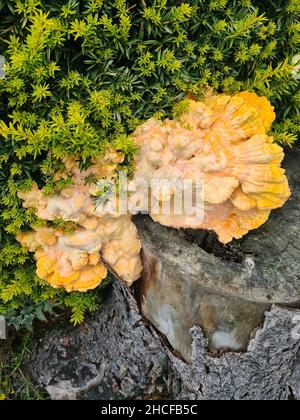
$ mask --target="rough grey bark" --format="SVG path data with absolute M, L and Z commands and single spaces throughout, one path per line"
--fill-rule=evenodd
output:
M 170 356 L 181 379 L 181 389 L 178 395 L 182 399 L 211 400 L 286 400 L 294 396 L 292 391 L 297 354 L 300 347 L 300 339 L 293 334 L 294 325 L 293 320 L 295 316 L 300 314 L 300 311 L 282 309 L 274 306 L 270 312 L 266 314 L 266 318 L 263 328 L 257 331 L 256 335 L 251 341 L 246 353 L 225 353 L 219 358 L 213 357 L 207 353 L 206 348 L 207 342 L 200 328 L 195 327 L 191 330 L 193 338 L 192 364 L 188 365 L 171 355 Z
M 292 376 L 291 385 L 291 389 L 292 397 L 297 400 L 300 400 L 300 351 L 299 349 L 298 353 L 295 366 L 293 375 Z
M 293 197 L 284 209 L 274 212 L 270 220 L 264 227 L 227 247 L 219 245 L 213 236 L 197 232 L 179 233 L 155 224 L 144 217 L 136 221 L 143 241 L 145 270 L 142 280 L 135 291 L 126 289 L 121 283 L 115 282 L 109 291 L 100 311 L 86 320 L 80 327 L 52 331 L 37 344 L 29 357 L 25 367 L 31 379 L 55 399 L 134 399 L 138 398 L 219 400 L 223 399 L 240 400 L 273 400 L 300 399 L 300 309 L 300 225 L 300 178 L 299 169 L 300 153 L 295 151 L 286 159 Z M 233 337 L 243 351 L 213 350 L 222 347 L 233 347 Z M 161 333 L 154 329 L 144 316 L 148 317 Z
M 47 390 L 53 399 L 124 399 L 149 397 L 158 398 L 164 398 L 167 394 L 167 383 L 172 377 L 170 362 L 161 342 L 154 332 L 146 326 L 140 315 L 134 299 L 128 290 L 116 281 L 105 298 L 101 310 L 96 314 L 88 318 L 81 326 L 74 328 L 70 326 L 51 332 L 37 344 L 24 367 L 34 383 Z
M 110 295 L 99 314 L 89 318 L 81 327 L 73 329 L 56 330 L 46 336 L 37 344 L 25 366 L 27 373 L 36 385 L 47 391 L 52 399 L 87 399 L 92 400 L 115 399 L 143 399 L 234 400 L 283 400 L 299 398 L 299 366 L 296 355 L 300 353 L 300 343 L 299 336 L 295 336 L 295 326 L 293 319 L 300 315 L 300 311 L 275 307 L 267 314 L 263 328 L 254 332 L 247 353 L 225 353 L 219 357 L 214 356 L 207 350 L 208 342 L 199 326 L 191 329 L 193 341 L 192 363 L 188 363 L 178 357 L 152 329 L 141 319 L 135 301 L 124 287 L 117 283 L 113 287 Z

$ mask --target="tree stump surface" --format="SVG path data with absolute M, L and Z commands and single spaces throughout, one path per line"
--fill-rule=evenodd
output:
M 299 167 L 300 152 L 296 151 L 288 155 L 285 163 L 293 195 L 285 207 L 273 212 L 268 222 L 260 229 L 252 232 L 242 239 L 225 246 L 221 245 L 214 234 L 201 231 L 179 231 L 167 228 L 155 223 L 147 216 L 138 216 L 135 220 L 142 242 L 143 249 L 142 254 L 144 270 L 141 281 L 137 285 L 139 299 L 143 314 L 154 324 L 157 329 L 166 335 L 173 348 L 180 351 L 187 361 L 191 361 L 191 337 L 189 331 L 195 325 L 201 326 L 212 350 L 217 349 L 246 350 L 253 330 L 263 323 L 265 313 L 274 304 L 292 308 L 300 307 L 300 175 Z
M 143 244 L 144 273 L 142 278 L 131 291 L 117 281 L 107 292 L 100 310 L 77 328 L 69 326 L 51 331 L 37 343 L 24 366 L 30 378 L 54 399 L 152 399 L 233 400 L 277 400 L 300 399 L 300 197 L 300 176 L 299 172 L 300 152 L 294 151 L 288 155 L 285 163 L 294 196 L 284 208 L 274 212 L 266 226 L 225 247 L 219 244 L 214 235 L 198 231 L 177 231 L 163 227 L 142 216 L 135 218 Z

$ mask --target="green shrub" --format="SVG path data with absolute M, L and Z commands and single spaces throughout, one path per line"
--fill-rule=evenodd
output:
M 278 118 L 273 130 L 278 142 L 290 145 L 297 140 L 300 126 L 300 104 L 299 75 L 295 70 L 300 38 L 300 0 L 147 0 L 134 1 L 116 0 L 53 1 L 35 0 L 0 0 L 0 53 L 6 60 L 5 77 L 0 80 L 0 226 L 1 242 L 0 265 L 0 313 L 14 312 L 16 317 L 27 314 L 26 307 L 31 307 L 30 318 L 35 314 L 35 306 L 48 302 L 73 309 L 72 322 L 77 323 L 82 321 L 85 311 L 96 309 L 101 291 L 71 295 L 50 288 L 35 275 L 32 257 L 21 249 L 15 240 L 15 234 L 36 220 L 32 210 L 23 210 L 16 194 L 18 190 L 28 188 L 33 179 L 46 187 L 49 194 L 59 191 L 67 185 L 68 180 L 53 182 L 53 175 L 64 155 L 75 155 L 85 166 L 94 155 L 100 155 L 110 143 L 125 153 L 124 169 L 132 173 L 135 148 L 128 134 L 143 120 L 154 115 L 163 117 L 169 115 L 174 105 L 189 92 L 200 97 L 209 86 L 222 93 L 249 90 L 268 97 L 275 106 Z

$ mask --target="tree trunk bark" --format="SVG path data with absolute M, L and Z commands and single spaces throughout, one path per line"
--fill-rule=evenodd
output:
M 33 381 L 48 392 L 53 399 L 179 399 L 220 400 L 224 399 L 243 400 L 273 400 L 300 399 L 300 179 L 299 169 L 300 152 L 294 150 L 286 160 L 293 197 L 284 208 L 273 213 L 268 223 L 259 230 L 227 246 L 221 246 L 213 235 L 198 231 L 177 231 L 155 224 L 147 217 L 137 216 L 136 223 L 142 240 L 144 269 L 143 276 L 132 291 L 116 281 L 108 292 L 100 311 L 86 320 L 81 327 L 52 331 L 36 345 L 25 367 Z
M 171 380 L 173 374 L 171 363 L 157 334 L 143 320 L 136 305 L 135 300 L 130 291 L 119 282 L 115 281 L 111 288 L 106 291 L 103 303 L 99 312 L 91 316 L 81 325 L 75 328 L 68 326 L 63 329 L 54 330 L 38 343 L 26 363 L 25 368 L 33 382 L 39 385 L 42 389 L 46 389 L 52 399 L 109 399 L 164 398 L 168 395 L 167 382 Z

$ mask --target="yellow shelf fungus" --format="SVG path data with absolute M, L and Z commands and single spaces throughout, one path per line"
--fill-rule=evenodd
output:
M 273 108 L 267 100 L 252 93 L 244 92 L 232 96 L 208 94 L 201 103 L 188 98 L 182 105 L 183 112 L 173 120 L 162 121 L 152 118 L 139 127 L 132 136 L 139 148 L 136 160 L 136 169 L 132 183 L 142 180 L 151 185 L 151 180 L 172 181 L 167 186 L 159 183 L 149 191 L 129 190 L 132 202 L 148 203 L 146 207 L 139 210 L 148 211 L 154 220 L 164 225 L 179 228 L 198 228 L 216 231 L 222 243 L 226 244 L 234 238 L 239 239 L 251 230 L 259 227 L 267 221 L 271 211 L 284 205 L 291 194 L 285 172 L 280 166 L 284 156 L 283 149 L 267 134 L 275 117 Z M 110 149 L 105 156 L 95 160 L 89 169 L 80 172 L 78 163 L 72 158 L 65 160 L 65 173 L 56 173 L 56 179 L 72 175 L 72 186 L 55 195 L 45 196 L 36 184 L 31 191 L 18 193 L 25 208 L 34 207 L 39 218 L 49 221 L 58 219 L 75 222 L 78 226 L 74 233 L 67 234 L 58 229 L 33 227 L 32 232 L 19 234 L 17 238 L 29 251 L 35 252 L 38 276 L 54 287 L 64 288 L 68 291 L 85 291 L 97 287 L 106 276 L 105 262 L 129 285 L 139 278 L 142 270 L 140 251 L 141 247 L 136 228 L 132 221 L 130 203 L 126 213 L 110 213 L 110 199 L 99 210 L 92 196 L 97 196 L 97 184 L 85 182 L 90 176 L 98 180 L 115 181 L 118 167 L 125 157 Z M 191 180 L 202 185 L 201 217 L 183 211 L 179 214 L 172 210 L 168 213 L 161 212 L 164 203 L 173 203 L 176 192 L 175 180 L 180 181 Z M 156 202 L 157 212 L 149 207 L 149 203 Z
M 280 166 L 284 156 L 282 148 L 273 142 L 273 138 L 267 135 L 275 116 L 274 110 L 267 99 L 248 92 L 243 92 L 233 96 L 207 94 L 202 103 L 187 99 L 182 105 L 184 112 L 173 120 L 160 121 L 156 119 L 151 119 L 137 129 L 134 135 L 134 139 L 141 149 L 136 162 L 136 179 L 181 180 L 187 179 L 200 180 L 203 186 L 203 218 L 194 217 L 189 214 L 164 214 L 160 212 L 150 214 L 154 220 L 164 225 L 179 228 L 198 228 L 216 231 L 222 244 L 228 243 L 234 238 L 239 239 L 251 230 L 259 227 L 267 221 L 271 210 L 283 206 L 291 194 L 285 172 Z M 160 200 L 159 209 L 163 201 L 172 200 L 175 192 L 171 186 L 169 189 L 163 188 L 158 192 L 152 189 L 152 200 Z
M 68 291 L 86 291 L 97 287 L 107 275 L 106 263 L 129 285 L 139 278 L 142 268 L 140 253 L 141 246 L 135 225 L 133 224 L 129 215 L 117 214 L 112 215 L 104 209 L 97 208 L 92 197 L 96 189 L 96 185 L 86 183 L 87 177 L 93 175 L 98 179 L 111 179 L 115 176 L 118 163 L 122 161 L 122 156 L 111 152 L 105 157 L 94 162 L 90 169 L 81 172 L 75 160 L 69 158 L 65 163 L 66 171 L 73 176 L 73 183 L 71 187 L 64 190 L 58 195 L 47 196 L 35 185 L 31 191 L 19 193 L 19 197 L 24 201 L 22 205 L 26 208 L 32 207 L 36 209 L 37 216 L 43 220 L 52 221 L 58 219 L 75 222 L 78 226 L 74 233 L 67 234 L 58 229 L 33 227 L 33 231 L 26 233 L 20 233 L 17 238 L 29 251 L 34 252 L 37 262 L 37 275 L 56 288 L 64 288 Z M 58 179 L 63 174 L 57 174 Z

